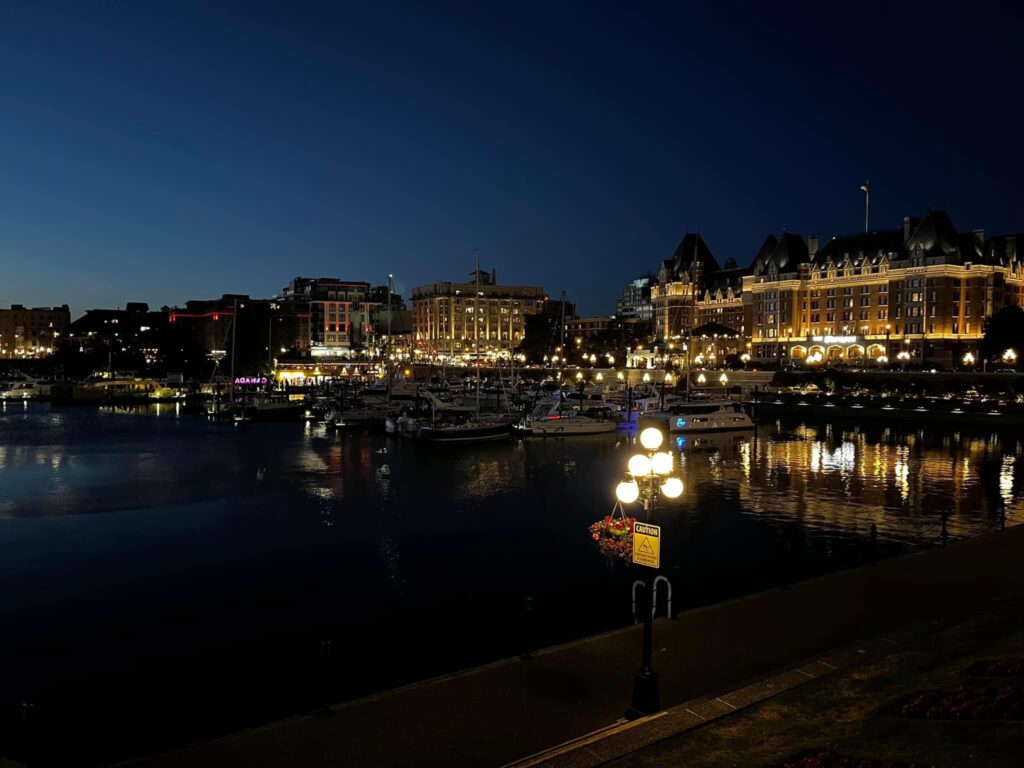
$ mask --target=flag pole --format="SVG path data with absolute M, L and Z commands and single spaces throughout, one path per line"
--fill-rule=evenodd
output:
M 869 233 L 869 218 L 870 196 L 870 189 L 869 182 L 867 181 L 861 186 L 861 190 L 865 193 L 865 233 Z

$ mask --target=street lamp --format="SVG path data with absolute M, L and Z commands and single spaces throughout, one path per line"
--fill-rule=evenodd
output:
M 727 375 L 724 371 L 719 378 L 720 383 L 724 388 L 728 383 L 728 377 Z
M 700 385 L 704 385 L 706 382 L 706 378 L 704 373 L 703 372 L 698 375 L 697 379 L 697 383 Z
M 674 457 L 671 452 L 659 451 L 665 438 L 659 429 L 649 426 L 640 433 L 639 439 L 644 451 L 633 455 L 627 462 L 629 477 L 616 486 L 616 497 L 621 504 L 631 504 L 639 500 L 643 506 L 646 522 L 650 522 L 651 513 L 661 497 L 675 499 L 681 496 L 684 491 L 683 480 L 673 474 Z M 641 667 L 635 671 L 631 704 L 626 713 L 627 719 L 634 719 L 660 711 L 659 675 L 652 666 L 654 587 L 653 579 L 643 579 L 645 599 L 637 607 L 643 617 L 643 642 Z
M 1017 358 L 1017 354 L 1014 349 L 1010 348 L 1005 351 L 1002 356 L 1002 360 L 1007 363 L 1012 364 L 1016 362 Z
M 974 365 L 975 359 L 974 355 L 970 351 L 964 354 L 962 359 L 965 366 L 970 367 Z

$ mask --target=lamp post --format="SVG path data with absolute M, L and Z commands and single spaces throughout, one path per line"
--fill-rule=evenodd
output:
M 662 445 L 664 437 L 661 431 L 649 426 L 640 433 L 640 443 L 645 451 L 634 454 L 628 461 L 628 478 L 618 484 L 615 491 L 618 501 L 624 505 L 640 501 L 643 507 L 646 522 L 650 522 L 651 512 L 662 496 L 668 499 L 678 498 L 685 490 L 682 480 L 673 474 L 673 453 L 657 451 Z M 627 719 L 634 719 L 660 711 L 659 677 L 652 664 L 653 638 L 654 580 L 645 578 L 643 582 L 646 598 L 638 607 L 643 619 L 642 652 L 641 666 L 635 671 L 631 704 L 626 713 Z

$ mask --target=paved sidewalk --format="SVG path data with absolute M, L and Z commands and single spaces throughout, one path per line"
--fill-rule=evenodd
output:
M 500 766 L 617 722 L 629 701 L 632 671 L 638 663 L 640 631 L 636 627 L 551 649 L 529 662 L 510 660 L 341 705 L 325 716 L 301 716 L 162 755 L 130 762 L 135 766 L 409 766 Z M 656 623 L 654 666 L 662 676 L 662 705 L 669 707 L 797 664 L 815 655 L 912 624 L 946 625 L 987 609 L 995 600 L 1019 594 L 1024 586 L 1024 526 L 1000 533 L 834 575 L 681 614 L 677 621 Z

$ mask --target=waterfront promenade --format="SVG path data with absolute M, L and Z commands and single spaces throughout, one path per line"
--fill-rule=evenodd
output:
M 500 766 L 614 723 L 628 705 L 632 673 L 639 655 L 639 629 L 634 627 L 550 649 L 531 661 L 509 660 L 340 705 L 325 714 L 296 717 L 166 754 L 130 762 L 136 766 L 370 765 L 377 766 Z M 1024 526 L 952 545 L 844 572 L 682 614 L 678 620 L 657 622 L 654 663 L 662 678 L 662 705 L 669 707 L 800 662 L 816 654 L 910 625 L 942 627 L 987 610 L 997 601 L 1019 594 L 1024 584 Z M 409 628 L 410 644 L 426 628 Z

